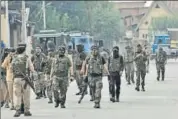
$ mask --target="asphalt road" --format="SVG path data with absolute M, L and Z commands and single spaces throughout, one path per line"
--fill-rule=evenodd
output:
M 101 109 L 93 109 L 93 103 L 89 101 L 90 97 L 87 95 L 81 104 L 76 103 L 80 97 L 74 96 L 77 91 L 76 82 L 71 83 L 68 91 L 67 98 L 66 109 L 54 108 L 54 104 L 47 104 L 48 99 L 35 100 L 34 94 L 32 92 L 31 101 L 31 111 L 33 115 L 32 117 L 24 117 L 24 115 L 21 115 L 20 119 L 78 119 L 134 119 L 178 119 L 178 63 L 173 60 L 169 60 L 166 69 L 166 74 L 164 82 L 160 81 L 160 82 L 156 81 L 156 71 L 155 64 L 152 62 L 150 66 L 150 73 L 146 77 L 146 92 L 137 92 L 133 89 L 135 89 L 135 85 L 128 86 L 123 75 L 122 82 L 120 102 L 118 103 L 112 103 L 109 101 L 108 88 L 108 84 L 106 76 L 103 79 L 104 87 L 102 91 Z M 12 119 L 15 112 L 10 110 L 3 107 L 2 110 L 2 119 Z

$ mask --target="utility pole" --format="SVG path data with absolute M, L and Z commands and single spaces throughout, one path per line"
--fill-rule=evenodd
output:
M 0 66 L 2 64 L 2 56 L 3 54 L 1 52 L 2 52 L 2 47 L 1 47 L 2 39 L 1 39 L 1 13 L 2 11 L 1 11 L 1 3 L 2 1 L 0 0 L 0 52 L 1 54 L 0 54 Z M 2 89 L 1 89 L 2 87 L 1 87 L 1 84 L 2 82 L 0 82 L 0 92 L 2 97 Z M 1 103 L 0 103 L 0 119 L 1 119 Z M 0 75 L 0 81 L 3 81 L 1 80 L 2 76 Z M 0 73 L 1 73 L 1 67 L 0 67 Z M 1 97 L 1 98 L 3 98 Z M 2 100 L 1 100 L 2 101 Z
M 43 16 L 43 27 L 45 31 L 46 29 L 46 13 L 45 2 L 44 0 L 42 4 Z
M 26 22 L 26 14 L 25 1 L 22 1 L 22 42 L 27 43 L 27 35 Z
M 8 45 L 7 43 L 8 47 L 12 46 L 10 44 L 10 31 L 9 18 L 9 14 L 8 5 L 8 1 L 4 1 L 5 3 L 5 7 L 6 11 L 5 9 L 6 16 L 5 14 L 7 21 L 7 37 Z

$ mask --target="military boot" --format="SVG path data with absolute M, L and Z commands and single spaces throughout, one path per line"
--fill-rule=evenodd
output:
M 37 93 L 36 99 L 40 99 L 41 97 L 40 98 L 40 93 Z
M 114 103 L 115 102 L 115 98 L 113 97 L 109 99 L 111 100 L 110 101 Z
M 94 108 L 100 108 L 100 103 L 95 103 Z
M 53 103 L 52 97 L 51 99 L 50 97 L 48 103 L 51 104 L 49 103 Z
M 31 116 L 33 115 L 29 112 L 31 111 L 25 111 L 24 114 L 24 116 Z
M 157 77 L 157 81 L 159 81 L 159 77 Z
M 61 108 L 66 108 L 64 103 L 63 105 L 61 102 Z
M 59 106 L 60 102 L 61 101 L 57 100 L 55 102 L 55 108 L 57 108 Z
M 43 97 L 46 98 L 47 98 L 46 95 L 45 90 L 43 90 Z
M 140 91 L 139 87 L 136 87 L 135 89 L 136 91 Z
M 94 97 L 92 95 L 90 101 L 94 101 Z
M 145 92 L 145 89 L 143 85 L 142 87 L 142 91 Z
M 5 108 L 9 108 L 9 103 L 6 103 Z
M 77 95 L 81 95 L 82 93 L 81 89 L 78 93 L 75 94 Z
M 3 107 L 5 102 L 3 101 L 1 101 L 1 107 Z
M 117 94 L 116 95 L 116 102 L 120 102 L 119 97 L 120 97 L 120 93 L 119 93 Z
M 19 117 L 21 115 L 21 111 L 19 110 L 18 109 L 14 115 L 14 117 Z
M 11 110 L 15 110 L 15 107 L 13 106 L 9 109 Z
M 162 81 L 164 81 L 164 74 L 162 77 Z

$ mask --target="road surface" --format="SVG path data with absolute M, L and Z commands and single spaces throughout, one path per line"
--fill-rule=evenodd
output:
M 75 96 L 77 90 L 75 82 L 71 83 L 68 91 L 66 109 L 54 108 L 54 104 L 47 104 L 48 99 L 35 100 L 33 94 L 31 101 L 31 111 L 33 116 L 27 119 L 111 119 L 109 118 L 116 119 L 178 119 L 178 70 L 177 72 L 178 67 L 178 63 L 173 60 L 168 62 L 166 69 L 166 74 L 164 82 L 160 81 L 160 82 L 156 81 L 156 73 L 155 64 L 151 62 L 150 68 L 150 72 L 146 78 L 146 92 L 137 92 L 133 89 L 135 89 L 135 85 L 128 86 L 125 80 L 123 75 L 122 80 L 122 84 L 120 102 L 118 103 L 112 103 L 109 101 L 108 90 L 108 86 L 107 77 L 103 78 L 104 86 L 102 93 L 101 109 L 93 109 L 93 103 L 89 101 L 90 97 L 86 96 L 81 104 L 77 104 L 79 97 Z M 11 111 L 3 107 L 2 110 L 2 119 L 12 119 L 15 111 Z M 24 115 L 21 115 L 20 119 L 25 119 L 28 117 L 24 117 Z

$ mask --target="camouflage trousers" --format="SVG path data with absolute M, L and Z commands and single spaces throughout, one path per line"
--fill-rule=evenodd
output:
M 45 88 L 45 77 L 44 73 L 39 73 L 38 75 L 38 79 L 34 80 L 34 85 L 36 93 L 41 93 L 41 90 L 42 92 Z
M 133 84 L 134 82 L 134 66 L 133 62 L 130 63 L 126 63 L 125 66 L 126 79 L 128 82 L 129 84 L 131 80 Z
M 94 99 L 95 103 L 100 103 L 101 99 L 101 92 L 103 87 L 102 76 L 98 76 L 94 77 L 92 76 L 88 76 L 89 85 L 91 93 L 92 98 Z
M 136 87 L 139 88 L 140 85 L 140 82 L 141 82 L 141 84 L 143 88 L 145 85 L 146 68 L 138 69 L 136 70 Z M 141 81 L 140 81 L 141 80 Z
M 66 95 L 69 83 L 68 81 L 68 77 L 59 77 L 53 76 L 52 79 L 53 88 L 54 98 L 55 102 L 59 101 L 62 103 L 60 104 L 65 104 L 66 100 Z
M 157 71 L 157 79 L 158 81 L 160 77 L 160 73 L 161 71 L 162 79 L 163 80 L 164 80 L 165 74 L 165 64 L 161 63 L 157 63 L 156 65 Z
M 21 104 L 23 99 L 24 107 L 25 111 L 29 111 L 30 107 L 30 88 L 28 84 L 25 90 L 24 88 L 25 82 L 26 81 L 21 78 L 14 78 L 14 90 L 15 102 L 14 100 L 15 104 L 16 110 L 20 110 L 21 108 Z
M 52 80 L 50 79 L 50 75 L 46 74 L 45 77 L 45 84 L 47 92 L 48 99 L 49 97 L 51 100 L 52 96 L 52 91 L 53 93 L 52 88 Z
M 80 92 L 82 91 L 83 77 L 80 73 L 80 70 L 76 70 L 76 72 L 75 76 L 77 85 Z

